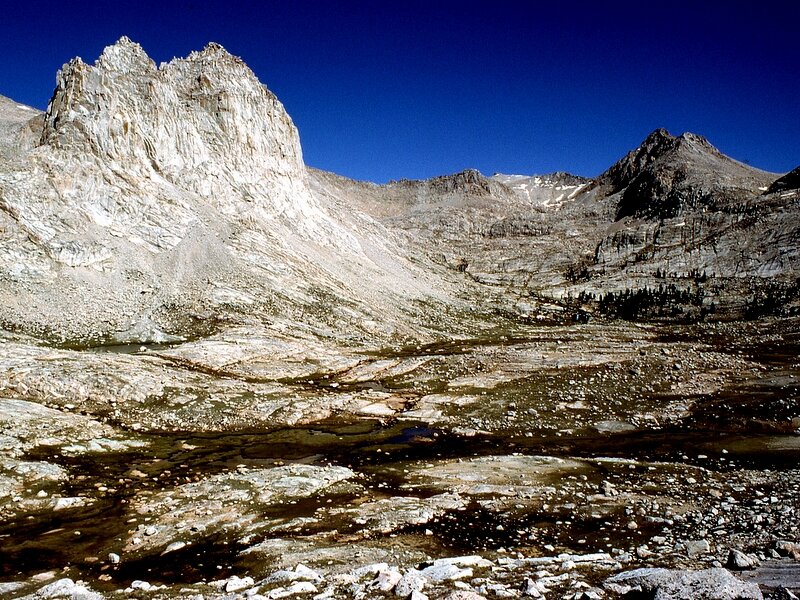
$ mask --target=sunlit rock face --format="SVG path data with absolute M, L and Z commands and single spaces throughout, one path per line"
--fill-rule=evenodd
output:
M 106 49 L 92 67 L 76 57 L 58 73 L 56 89 L 48 107 L 34 164 L 46 162 L 49 172 L 25 185 L 10 186 L 6 202 L 21 213 L 24 222 L 57 262 L 71 266 L 87 266 L 111 258 L 116 244 L 107 237 L 124 238 L 153 252 L 175 247 L 198 220 L 197 209 L 211 209 L 230 216 L 254 211 L 291 220 L 298 231 L 323 239 L 324 219 L 303 184 L 303 164 L 297 131 L 282 106 L 243 63 L 214 43 L 202 51 L 157 67 L 138 45 L 124 38 Z M 21 186 L 26 193 L 14 194 Z
M 70 338 L 121 336 L 126 339 L 166 339 L 156 330 L 169 329 L 180 336 L 192 328 L 209 329 L 196 321 L 245 315 L 273 323 L 281 319 L 295 329 L 344 330 L 392 335 L 413 332 L 400 312 L 412 301 L 448 297 L 437 276 L 411 262 L 384 227 L 321 190 L 311 191 L 297 131 L 283 106 L 242 61 L 216 44 L 157 67 L 140 46 L 124 37 L 104 50 L 93 66 L 74 58 L 59 71 L 55 91 L 44 116 L 6 110 L 9 132 L 3 146 L 13 158 L 1 162 L 0 167 L 0 272 L 6 277 L 0 291 L 7 299 L 6 327 Z M 20 140 L 21 122 L 28 127 L 27 139 Z M 337 306 L 356 306 L 336 315 Z
M 79 58 L 73 59 L 58 73 L 57 86 L 46 115 L 42 143 L 67 152 L 93 155 L 111 168 L 148 177 L 161 177 L 186 189 L 211 198 L 224 194 L 226 185 L 246 194 L 249 186 L 262 185 L 277 178 L 302 178 L 303 164 L 297 131 L 282 105 L 259 81 L 246 65 L 217 44 L 210 44 L 201 51 L 157 67 L 138 44 L 124 38 L 107 48 L 92 67 Z

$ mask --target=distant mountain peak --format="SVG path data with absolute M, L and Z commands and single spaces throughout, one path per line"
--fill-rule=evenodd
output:
M 719 160 L 733 161 L 722 153 L 703 136 L 690 132 L 685 132 L 679 136 L 674 136 L 662 127 L 650 133 L 638 147 L 628 153 L 598 178 L 599 183 L 611 186 L 614 193 L 628 186 L 642 173 L 656 163 L 670 156 L 681 154 L 680 161 L 691 163 L 700 160 Z
M 223 52 L 227 53 L 227 50 L 220 44 L 216 42 L 211 41 L 206 44 L 202 52 L 215 53 Z
M 704 137 L 690 132 L 675 137 L 661 127 L 649 134 L 640 146 L 628 153 L 598 178 L 597 183 L 610 187 L 611 193 L 623 192 L 618 205 L 617 218 L 632 216 L 650 218 L 667 218 L 676 216 L 687 208 L 703 205 L 713 197 L 715 202 L 736 202 L 749 195 L 769 181 L 768 174 L 738 162 L 723 154 Z
M 668 130 L 664 128 L 657 128 L 646 137 L 642 145 L 655 145 L 665 143 L 670 144 L 677 138 L 670 134 Z
M 599 177 L 598 181 L 602 184 L 610 185 L 615 192 L 624 188 L 628 185 L 641 173 L 648 167 L 665 154 L 673 150 L 678 143 L 678 139 L 663 128 L 659 128 L 650 133 L 637 148 L 629 152 L 621 159 Z
M 232 54 L 220 44 L 216 42 L 209 42 L 202 50 L 193 52 L 184 60 L 191 63 L 215 64 L 221 66 L 225 65 L 235 68 L 244 68 L 249 72 L 251 72 L 244 61 L 240 58 Z
M 387 185 L 404 184 L 409 184 L 432 183 L 448 181 L 454 182 L 459 184 L 468 183 L 477 183 L 488 179 L 478 170 L 473 168 L 468 168 L 461 171 L 445 175 L 441 175 L 426 179 L 410 179 L 404 178 L 397 180 L 390 180 Z

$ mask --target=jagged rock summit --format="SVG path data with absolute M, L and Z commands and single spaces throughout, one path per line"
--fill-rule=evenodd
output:
M 71 61 L 59 73 L 55 92 L 47 111 L 41 142 L 55 148 L 80 149 L 107 158 L 113 167 L 137 167 L 148 169 L 172 181 L 189 182 L 195 191 L 208 195 L 218 191 L 209 187 L 209 180 L 227 173 L 219 172 L 223 166 L 243 186 L 255 184 L 266 174 L 299 175 L 303 167 L 299 138 L 296 128 L 277 98 L 262 85 L 244 62 L 228 53 L 222 46 L 212 43 L 200 51 L 157 67 L 139 45 L 124 37 L 107 48 L 92 67 L 77 58 Z
M 627 154 L 599 177 L 599 182 L 610 185 L 613 192 L 619 191 L 628 185 L 646 169 L 664 155 L 676 147 L 678 139 L 673 136 L 664 128 L 659 128 L 650 133 L 638 147 Z
M 664 129 L 657 129 L 648 136 L 638 148 L 630 152 L 598 178 L 598 184 L 609 186 L 612 193 L 622 192 L 617 217 L 621 218 L 627 216 L 667 218 L 674 217 L 684 211 L 712 204 L 716 206 L 741 201 L 751 195 L 752 190 L 769 184 L 776 176 L 759 170 L 725 156 L 704 137 L 689 132 L 674 137 Z

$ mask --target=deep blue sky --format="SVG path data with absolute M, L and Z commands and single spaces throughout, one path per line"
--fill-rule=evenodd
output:
M 57 68 L 76 54 L 92 63 L 103 49 L 123 34 L 140 43 L 157 62 L 184 55 L 214 40 L 242 58 L 283 102 L 299 128 L 307 164 L 357 178 L 381 182 L 402 177 L 421 178 L 475 167 L 485 173 L 543 173 L 561 169 L 592 177 L 602 171 L 657 127 L 703 134 L 725 153 L 766 170 L 782 172 L 800 165 L 800 1 L 666 2 L 655 8 L 648 2 L 492 2 L 448 1 L 373 2 L 234 1 L 40 2 L 5 2 L 0 12 L 0 94 L 43 109 L 48 102 Z

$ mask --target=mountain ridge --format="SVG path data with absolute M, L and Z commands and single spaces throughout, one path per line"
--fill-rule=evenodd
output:
M 376 185 L 307 167 L 292 117 L 246 66 L 216 43 L 157 67 L 139 45 L 124 37 L 89 65 L 76 58 L 63 67 L 46 114 L 0 98 L 0 508 L 3 593 L 26 598 L 275 598 L 284 597 L 349 598 L 628 597 L 633 586 L 669 589 L 671 598 L 735 588 L 750 598 L 782 595 L 772 559 L 746 583 L 712 563 L 750 569 L 766 556 L 797 555 L 797 504 L 800 414 L 796 405 L 800 314 L 800 169 L 777 178 L 728 159 L 700 136 L 656 131 L 597 178 L 583 179 L 561 172 L 536 176 L 484 175 L 473 169 L 429 179 Z M 779 582 L 793 587 L 791 568 Z
M 294 318 L 324 304 L 325 335 L 339 336 L 346 321 L 356 337 L 369 341 L 379 314 L 393 322 L 387 330 L 425 336 L 441 328 L 460 327 L 458 319 L 438 324 L 445 304 L 460 313 L 485 296 L 515 312 L 521 295 L 535 294 L 560 303 L 565 296 L 651 284 L 653 272 L 712 272 L 721 277 L 785 277 L 797 269 L 792 232 L 774 249 L 755 248 L 763 224 L 744 225 L 736 219 L 756 211 L 780 220 L 792 198 L 775 200 L 768 190 L 780 178 L 732 160 L 695 133 L 674 136 L 659 128 L 593 181 L 560 172 L 545 176 L 486 176 L 473 169 L 424 180 L 402 180 L 379 185 L 353 181 L 305 166 L 298 132 L 283 106 L 242 61 L 217 44 L 157 66 L 139 45 L 123 37 L 90 65 L 76 58 L 63 66 L 47 111 L 26 121 L 8 102 L 11 119 L 27 143 L 8 133 L 1 140 L 11 155 L 0 170 L 0 205 L 5 234 L 0 240 L 0 259 L 10 311 L 5 326 L 62 331 L 67 336 L 120 336 L 143 327 L 185 336 L 195 325 L 179 314 L 203 314 L 202 304 L 209 302 L 218 316 L 231 309 L 242 320 L 256 301 L 256 319 L 288 322 L 299 331 L 311 327 L 317 317 Z M 83 305 L 92 294 L 100 298 L 80 324 L 51 297 L 64 297 L 63 306 Z M 751 258 L 733 260 L 735 249 L 753 246 Z M 681 222 L 689 220 L 700 233 L 687 239 Z M 340 322 L 333 315 L 346 305 L 351 316 Z M 133 291 L 140 288 L 161 290 L 156 297 Z M 42 127 L 37 145 L 30 142 L 35 127 Z

